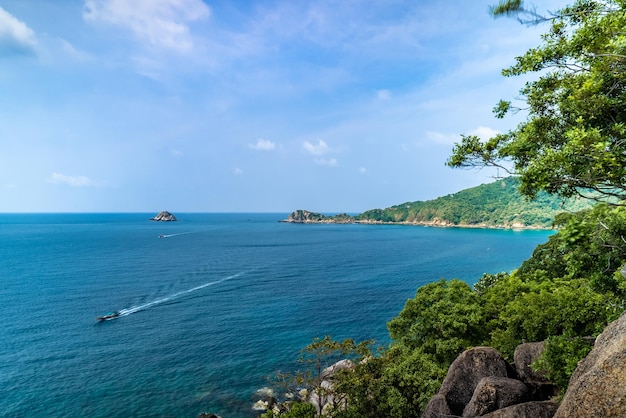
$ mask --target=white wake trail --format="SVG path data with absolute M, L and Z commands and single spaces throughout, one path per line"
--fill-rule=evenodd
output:
M 160 235 L 159 237 L 162 238 L 166 238 L 183 235 L 191 234 L 193 232 L 183 232 L 183 233 L 165 234 Z
M 235 278 L 240 276 L 246 272 L 239 272 L 239 273 L 226 277 L 222 279 L 206 283 L 187 290 L 181 291 L 155 300 L 144 304 L 122 309 L 118 311 L 119 316 L 125 316 L 141 311 L 145 310 L 152 307 L 175 299 L 187 294 L 200 290 L 204 288 L 224 282 Z

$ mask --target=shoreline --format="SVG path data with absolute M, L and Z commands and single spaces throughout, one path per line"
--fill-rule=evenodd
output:
M 364 220 L 340 221 L 336 221 L 331 219 L 319 220 L 294 220 L 287 219 L 283 220 L 279 220 L 280 223 L 305 224 L 352 224 L 375 225 L 390 225 L 415 226 L 445 228 L 476 229 L 520 230 L 552 230 L 556 228 L 552 227 L 536 225 L 525 225 L 521 224 L 503 225 L 473 224 L 452 224 L 454 223 L 439 220 L 431 221 L 386 221 Z

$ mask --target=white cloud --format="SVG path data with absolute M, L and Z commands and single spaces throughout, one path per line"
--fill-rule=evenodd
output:
M 258 139 L 256 143 L 257 144 L 249 144 L 249 147 L 256 150 L 263 151 L 269 151 L 275 149 L 276 145 L 275 143 L 269 140 L 259 139 Z
M 390 91 L 386 89 L 381 89 L 376 92 L 376 96 L 378 100 L 390 100 L 392 96 Z
M 95 182 L 89 178 L 85 176 L 70 176 L 55 172 L 51 174 L 51 175 L 46 181 L 53 184 L 63 184 L 68 185 L 74 187 L 94 187 L 98 185 Z
M 0 55 L 27 55 L 35 53 L 36 39 L 34 31 L 23 22 L 19 20 L 2 8 L 0 6 Z
M 184 52 L 193 50 L 193 43 L 188 23 L 210 17 L 210 8 L 201 0 L 86 0 L 83 13 L 83 18 L 88 21 L 99 22 L 127 28 L 138 38 L 145 41 L 154 46 Z
M 365 174 L 367 173 L 367 169 L 364 167 L 360 167 L 359 170 L 358 170 L 360 174 Z
M 461 135 L 459 134 L 444 133 L 432 131 L 428 131 L 426 134 L 427 139 L 432 142 L 444 145 L 452 145 L 461 141 Z M 478 136 L 481 140 L 485 141 L 494 136 L 500 133 L 500 132 L 494 129 L 488 127 L 482 126 L 478 126 L 478 127 L 468 132 L 467 135 L 473 135 Z
M 481 140 L 485 141 L 496 135 L 500 133 L 500 132 L 491 128 L 482 126 L 480 126 L 475 129 L 469 132 L 469 135 L 473 135 L 478 136 Z
M 80 61 L 86 61 L 93 60 L 95 57 L 90 54 L 85 52 L 77 49 L 75 46 L 65 39 L 59 38 L 61 44 L 61 48 L 65 53 L 71 57 Z
M 308 141 L 304 141 L 303 146 L 305 150 L 309 153 L 313 155 L 322 155 L 328 152 L 329 148 L 325 141 L 321 140 L 319 140 L 317 145 L 313 144 Z
M 318 158 L 314 160 L 316 164 L 322 165 L 329 166 L 333 167 L 338 165 L 338 163 L 337 159 L 333 158 L 325 159 L 327 158 Z
M 235 167 L 233 170 L 233 174 L 238 175 L 242 175 L 244 173 L 243 170 L 238 167 Z

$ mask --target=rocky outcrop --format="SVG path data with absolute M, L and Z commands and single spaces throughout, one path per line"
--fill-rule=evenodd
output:
M 294 223 L 353 223 L 354 219 L 350 216 L 346 214 L 340 214 L 332 216 L 329 216 L 318 213 L 312 212 L 305 210 L 296 210 L 289 215 L 287 219 L 286 219 L 279 222 Z
M 439 395 L 443 395 L 450 410 L 453 415 L 461 416 L 465 407 L 469 403 L 473 396 L 475 390 L 481 380 L 486 377 L 508 377 L 509 373 L 509 367 L 504 359 L 497 350 L 490 347 L 476 347 L 462 353 L 451 365 L 439 391 Z M 422 418 L 436 418 L 438 415 L 428 415 L 424 414 Z
M 550 401 L 532 401 L 511 406 L 483 415 L 482 418 L 552 418 L 558 406 L 557 403 Z
M 174 215 L 167 211 L 163 211 L 159 213 L 159 214 L 152 218 L 149 219 L 153 221 L 169 222 L 173 221 L 177 221 L 177 219 Z
M 529 389 L 525 384 L 518 380 L 506 377 L 494 377 L 490 376 L 480 380 L 469 402 L 463 410 L 462 417 L 471 417 L 482 416 L 490 412 L 525 402 L 529 394 Z
M 607 326 L 597 338 L 594 347 L 587 357 L 580 362 L 570 381 L 564 397 L 560 405 L 550 399 L 555 395 L 554 387 L 543 374 L 532 369 L 531 365 L 538 359 L 544 349 L 544 343 L 523 343 L 516 348 L 514 356 L 514 370 L 494 349 L 487 347 L 473 348 L 462 353 L 452 364 L 438 394 L 431 399 L 421 418 L 460 417 L 508 418 L 551 418 L 626 417 L 626 312 L 621 317 Z
M 538 400 L 546 400 L 553 396 L 557 395 L 558 390 L 547 378 L 544 373 L 533 369 L 531 365 L 540 357 L 544 350 L 545 346 L 544 342 L 521 343 L 515 350 L 514 355 L 514 366 L 520 378 L 530 389 L 532 398 Z
M 543 381 L 529 366 L 541 352 L 543 346 L 535 345 L 521 348 L 518 354 L 516 366 L 524 373 L 519 374 L 495 349 L 488 347 L 477 347 L 465 351 L 452 363 L 438 393 L 430 401 L 421 418 L 464 417 L 516 418 L 535 418 L 552 417 L 558 405 L 535 397 L 536 392 L 532 391 L 530 385 L 537 380 Z M 529 378 L 528 384 L 524 379 Z
M 608 325 L 604 331 L 597 337 L 593 350 L 579 364 L 572 377 L 565 395 L 554 417 L 559 418 L 614 417 L 626 417 L 626 315 L 622 314 L 620 318 Z

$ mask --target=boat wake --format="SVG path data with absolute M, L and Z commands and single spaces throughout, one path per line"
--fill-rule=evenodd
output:
M 115 311 L 119 314 L 115 317 L 120 317 L 130 315 L 170 301 L 174 300 L 183 296 L 210 286 L 225 282 L 240 276 L 246 272 L 241 272 L 236 274 L 217 280 L 200 285 L 193 288 L 178 292 L 143 304 L 122 309 Z
M 176 236 L 191 234 L 193 232 L 182 232 L 184 233 L 166 234 L 161 234 L 160 233 L 159 238 L 168 238 Z

